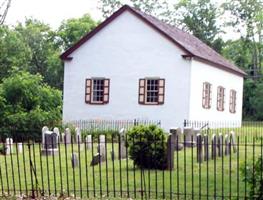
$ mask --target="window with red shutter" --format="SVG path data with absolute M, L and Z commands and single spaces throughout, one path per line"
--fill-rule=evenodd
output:
M 165 86 L 165 79 L 147 78 L 145 79 L 139 79 L 139 104 L 151 105 L 155 105 L 164 104 Z
M 203 83 L 202 99 L 202 107 L 205 109 L 210 109 L 211 107 L 212 96 L 211 91 L 212 85 L 210 83 L 206 82 Z
M 225 92 L 225 88 L 224 88 L 221 86 L 220 85 L 217 89 L 217 110 L 220 111 L 224 111 L 224 102 Z
M 109 101 L 109 93 L 110 81 L 109 79 L 101 78 L 93 78 L 91 79 L 86 79 L 86 89 L 85 102 L 89 104 L 107 104 Z
M 236 91 L 234 90 L 230 90 L 230 94 L 229 109 L 230 113 L 235 113 L 236 111 Z

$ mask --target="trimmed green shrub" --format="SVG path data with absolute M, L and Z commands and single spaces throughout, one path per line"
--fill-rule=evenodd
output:
M 262 169 L 263 163 L 263 155 L 260 155 L 257 160 L 254 164 L 254 167 L 253 164 L 249 164 L 245 166 L 242 167 L 242 174 L 244 177 L 244 179 L 243 180 L 247 182 L 249 184 L 250 188 L 249 195 L 250 199 L 255 199 L 259 200 L 263 199 L 263 182 L 262 177 L 263 171 L 262 173 L 263 167 Z
M 150 169 L 164 169 L 167 167 L 166 154 L 167 145 L 166 144 L 166 135 L 164 130 L 155 125 L 143 126 L 145 125 L 140 125 L 134 127 L 128 131 L 128 143 L 127 145 L 129 149 L 129 156 L 139 168 L 140 167 Z

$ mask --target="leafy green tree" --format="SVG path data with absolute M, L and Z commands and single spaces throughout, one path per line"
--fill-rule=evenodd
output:
M 171 4 L 166 0 L 128 0 L 130 1 L 122 0 L 101 0 L 100 3 L 99 8 L 101 11 L 104 18 L 106 18 L 113 14 L 116 11 L 122 6 L 125 4 L 128 4 L 135 8 L 153 16 L 157 17 L 162 20 L 167 22 L 171 22 L 174 20 L 173 19 L 170 14 L 171 10 L 170 8 Z
M 23 39 L 24 44 L 29 47 L 32 56 L 29 61 L 29 65 L 23 68 L 33 74 L 39 73 L 44 77 L 44 81 L 53 87 L 62 88 L 63 82 L 63 66 L 61 61 L 59 57 L 61 50 L 55 43 L 56 37 L 56 33 L 47 25 L 35 19 L 27 19 L 24 24 L 19 24 L 15 27 L 15 31 L 21 35 Z
M 10 74 L 10 69 L 12 69 L 12 67 L 16 67 L 21 69 L 24 65 L 24 67 L 28 67 L 30 65 L 31 53 L 30 49 L 26 43 L 24 43 L 22 35 L 6 26 L 0 26 L 0 50 L 1 54 L 0 59 L 0 83 L 2 79 Z
M 27 72 L 22 71 L 14 70 L 11 75 L 3 80 L 2 84 L 0 84 L 0 121 L 1 125 L 0 134 L 12 134 L 13 138 L 24 137 L 37 137 L 41 136 L 41 127 L 44 125 L 49 125 L 51 126 L 61 121 L 61 116 L 62 96 L 60 91 L 56 89 L 52 88 L 43 82 L 42 76 L 38 75 L 33 75 Z
M 219 37 L 219 33 L 223 32 L 218 24 L 217 20 L 221 14 L 218 7 L 213 3 L 209 0 L 199 0 L 195 2 L 190 0 L 182 0 L 177 4 L 175 5 L 175 9 L 178 16 L 178 22 L 182 25 L 184 29 L 191 33 L 202 41 L 216 50 L 216 51 L 221 52 L 223 44 L 223 40 Z
M 262 121 L 263 119 L 263 82 L 262 82 L 258 84 L 257 83 L 254 93 L 255 95 L 253 96 L 251 100 L 252 108 L 254 111 L 254 115 L 256 120 Z
M 80 18 L 74 18 L 63 21 L 59 28 L 57 32 L 59 39 L 60 46 L 64 49 L 66 49 L 73 45 L 75 43 L 88 32 L 89 32 L 94 29 L 97 25 L 97 22 L 94 21 L 89 14 L 85 14 Z
M 255 96 L 256 81 L 255 81 L 251 79 L 246 79 L 244 82 L 243 100 L 243 119 L 248 120 L 255 120 L 255 111 L 253 107 L 253 104 L 252 100 Z
M 241 33 L 245 39 L 251 41 L 248 44 L 251 56 L 250 59 L 253 64 L 251 68 L 254 74 L 254 78 L 257 79 L 259 78 L 261 73 L 263 56 L 262 49 L 263 39 L 262 35 L 263 27 L 263 4 L 262 0 L 227 0 L 223 5 L 226 12 L 231 15 L 228 19 L 227 25 L 235 28 L 236 32 Z

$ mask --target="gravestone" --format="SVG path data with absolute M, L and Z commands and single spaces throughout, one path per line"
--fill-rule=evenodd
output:
M 236 153 L 237 152 L 237 148 L 236 139 L 235 133 L 236 132 L 232 131 L 230 133 L 230 150 L 233 146 L 233 152 Z
M 66 128 L 65 130 L 65 134 L 64 141 L 66 145 L 67 143 L 67 145 L 71 144 L 71 132 L 69 128 Z
M 171 137 L 173 144 L 174 142 L 174 150 L 179 151 L 183 149 L 183 144 L 181 139 L 182 135 L 181 129 L 179 128 L 171 128 L 170 131 L 171 136 L 172 134 L 172 139 Z
M 75 168 L 79 166 L 79 162 L 77 153 L 73 153 L 71 158 L 72 168 Z
M 192 138 L 194 133 L 194 132 L 192 127 L 184 127 L 184 146 L 187 147 L 191 147 L 196 145 L 194 144 L 196 144 Z
M 209 138 L 207 134 L 204 134 L 203 138 L 204 142 L 204 160 L 207 161 L 210 159 L 210 154 L 209 151 L 210 153 L 209 148 Z
M 194 128 L 193 131 L 193 140 L 196 144 L 197 140 L 197 134 L 200 134 L 200 129 L 198 128 Z
M 212 154 L 211 152 L 212 156 L 211 154 L 212 158 L 212 159 L 216 159 L 217 153 L 217 138 L 216 134 L 213 134 L 212 137 L 212 144 L 211 149 L 212 147 Z
M 97 147 L 98 152 L 100 155 L 101 162 L 105 161 L 106 148 L 105 145 L 106 147 L 105 139 L 105 135 L 101 135 L 99 136 L 99 140 L 98 149 Z
M 225 148 L 225 155 L 229 155 L 230 152 L 229 147 L 229 137 L 227 133 L 225 136 L 224 142 Z
M 98 153 L 94 155 L 91 162 L 90 166 L 94 166 L 100 163 L 101 161 L 102 163 L 101 157 L 99 153 Z
M 54 155 L 52 154 L 56 155 L 58 152 L 58 140 L 57 140 L 58 138 L 56 133 L 50 131 L 46 131 L 44 135 L 44 140 L 43 147 L 41 151 L 41 154 L 44 155 Z
M 92 135 L 87 135 L 86 138 L 86 142 L 87 148 L 88 150 L 92 148 Z
M 224 153 L 223 149 L 224 141 L 222 133 L 219 133 L 217 142 L 218 152 L 218 156 L 221 157 L 223 156 L 223 151 Z
M 23 143 L 17 143 L 17 153 L 21 154 L 23 151 Z
M 5 146 L 6 152 L 5 150 L 6 155 L 9 155 L 13 153 L 13 139 L 11 138 L 6 138 Z
M 63 145 L 65 142 L 65 133 L 61 133 L 61 137 L 60 141 Z
M 196 140 L 197 152 L 197 161 L 198 163 L 202 163 L 203 161 L 203 138 L 201 134 L 199 132 L 196 136 Z
M 167 142 L 167 168 L 168 170 L 172 170 L 174 167 L 174 154 L 175 144 L 172 134 L 169 134 Z
M 57 141 L 61 140 L 60 139 L 60 132 L 58 128 L 56 127 L 54 127 L 53 132 L 57 134 Z
M 126 151 L 126 147 L 125 141 L 126 137 L 125 139 L 126 136 L 125 133 L 125 129 L 123 128 L 119 131 L 120 137 L 119 152 L 119 159 L 125 159 L 127 156 Z
M 49 127 L 45 126 L 42 128 L 42 148 L 44 148 L 45 138 L 45 133 L 50 130 L 47 128 Z
M 75 128 L 75 141 L 78 145 L 78 143 L 81 144 L 82 143 L 81 130 L 79 128 Z

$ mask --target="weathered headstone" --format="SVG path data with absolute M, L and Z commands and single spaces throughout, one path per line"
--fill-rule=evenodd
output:
M 211 149 L 212 147 L 212 154 L 211 152 L 212 156 L 211 154 L 212 158 L 212 159 L 216 159 L 217 155 L 217 138 L 216 134 L 213 134 L 212 137 L 212 144 Z
M 184 146 L 186 147 L 190 147 L 195 146 L 196 143 L 194 141 L 192 137 L 193 137 L 194 132 L 192 127 L 184 127 Z
M 183 144 L 181 139 L 182 135 L 181 129 L 179 128 L 171 128 L 170 131 L 171 136 L 172 134 L 172 139 L 171 137 L 173 144 L 174 142 L 174 150 L 175 150 L 179 151 L 183 149 Z
M 56 127 L 54 127 L 53 132 L 57 134 L 57 141 L 61 140 L 60 139 L 60 132 L 58 128 Z
M 71 132 L 69 128 L 66 128 L 65 131 L 65 136 L 64 140 L 65 144 L 68 144 L 66 145 L 71 144 Z
M 73 153 L 71 158 L 72 168 L 75 168 L 79 166 L 79 162 L 77 153 Z
M 230 133 L 230 150 L 233 146 L 233 152 L 236 153 L 237 151 L 237 146 L 235 133 L 236 132 L 232 131 Z
M 77 144 L 80 143 L 78 144 L 82 143 L 81 130 L 79 128 L 75 128 L 75 141 Z
M 65 142 L 65 133 L 61 133 L 61 137 L 60 141 L 63 145 Z
M 224 140 L 225 150 L 225 155 L 229 155 L 230 152 L 229 147 L 229 137 L 227 133 L 225 136 L 225 140 L 224 138 L 225 142 Z
M 174 167 L 174 152 L 175 146 L 174 146 L 175 144 L 173 140 L 173 136 L 171 134 L 168 136 L 167 145 L 167 169 L 172 170 Z
M 100 135 L 99 137 L 98 152 L 100 155 L 101 162 L 105 161 L 106 147 L 105 148 L 106 144 L 105 139 L 105 135 Z
M 93 166 L 94 166 L 100 163 L 101 161 L 102 163 L 101 157 L 102 156 L 98 153 L 93 156 L 93 157 L 90 165 Z
M 200 134 L 200 129 L 198 128 L 194 128 L 193 131 L 193 140 L 196 144 L 197 140 L 197 135 Z
M 203 162 L 203 137 L 199 132 L 196 136 L 196 140 L 197 152 L 197 162 L 199 163 Z
M 17 153 L 19 153 L 19 154 L 23 152 L 23 143 L 17 143 Z
M 87 135 L 86 137 L 86 141 L 87 149 L 91 149 L 92 147 L 92 135 Z
M 126 137 L 125 133 L 125 129 L 123 128 L 119 131 L 120 137 L 119 152 L 119 159 L 123 159 L 127 157 L 126 151 L 126 147 L 125 138 L 126 140 L 125 136 Z
M 46 131 L 44 135 L 44 141 L 42 151 L 41 150 L 42 155 L 54 155 L 52 154 L 56 155 L 58 152 L 58 138 L 56 133 L 50 131 Z
M 203 137 L 204 143 L 204 160 L 207 161 L 210 159 L 210 154 L 209 151 L 210 153 L 209 148 L 209 138 L 207 134 L 206 133 Z
M 46 148 L 44 147 L 45 139 L 45 133 L 50 130 L 47 128 L 49 127 L 45 126 L 42 128 L 42 148 Z
M 6 155 L 9 155 L 13 153 L 13 139 L 11 138 L 6 138 L 5 147 L 6 151 Z
M 218 136 L 217 144 L 218 150 L 218 156 L 221 157 L 223 156 L 223 147 L 224 141 L 222 133 L 221 132 Z

